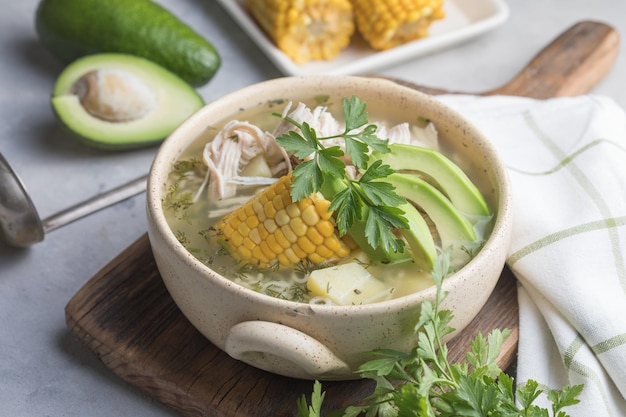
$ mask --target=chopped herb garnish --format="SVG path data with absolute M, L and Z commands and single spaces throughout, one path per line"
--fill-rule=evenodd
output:
M 345 129 L 341 134 L 327 137 L 318 137 L 316 131 L 306 122 L 300 123 L 288 116 L 284 118 L 301 131 L 293 130 L 277 138 L 278 143 L 288 152 L 303 160 L 310 157 L 294 169 L 291 196 L 295 202 L 321 191 L 326 184 L 336 191 L 330 199 L 340 235 L 344 235 L 356 221 L 364 221 L 366 225 L 365 234 L 371 247 L 375 249 L 380 246 L 386 251 L 401 252 L 404 247 L 404 241 L 395 236 L 392 229 L 406 229 L 408 225 L 403 211 L 396 207 L 407 201 L 396 194 L 392 185 L 383 180 L 394 170 L 378 161 L 368 167 L 369 151 L 373 150 L 383 153 L 389 152 L 388 140 L 379 138 L 376 134 L 377 126 L 368 123 L 368 115 L 365 102 L 354 96 L 350 99 L 344 98 L 343 107 L 345 118 Z M 345 142 L 345 150 L 352 162 L 363 174 L 357 179 L 350 178 L 347 174 L 342 159 L 344 152 L 339 146 L 324 147 L 323 141 L 342 137 Z
M 485 417 L 489 416 L 510 417 L 568 417 L 563 409 L 579 402 L 578 398 L 583 388 L 581 384 L 559 390 L 550 389 L 545 393 L 551 404 L 551 411 L 533 404 L 543 392 L 536 381 L 530 380 L 514 389 L 513 379 L 502 371 L 496 362 L 503 342 L 511 331 L 495 329 L 486 338 L 479 332 L 470 345 L 470 350 L 466 355 L 466 363 L 450 363 L 447 356 L 448 350 L 443 338 L 454 331 L 449 325 L 453 315 L 451 311 L 439 309 L 446 295 L 442 288 L 442 283 L 450 268 L 450 252 L 445 252 L 432 271 L 436 286 L 436 295 L 434 303 L 424 302 L 416 326 L 417 346 L 409 352 L 382 349 L 370 352 L 376 358 L 362 365 L 358 370 L 361 375 L 376 382 L 373 393 L 359 404 L 329 413 L 328 415 L 348 417 L 366 416 L 371 417 L 449 417 L 466 416 Z M 298 417 L 322 417 L 321 410 L 325 395 L 319 381 L 315 381 L 310 406 L 304 395 L 297 401 Z

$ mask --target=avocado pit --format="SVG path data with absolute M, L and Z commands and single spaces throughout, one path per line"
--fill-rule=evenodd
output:
M 77 80 L 72 89 L 72 93 L 78 95 L 81 104 L 89 114 L 106 121 L 113 122 L 126 122 L 141 119 L 153 111 L 157 104 L 156 98 L 148 86 L 138 77 L 127 71 L 116 69 L 103 68 L 90 71 Z

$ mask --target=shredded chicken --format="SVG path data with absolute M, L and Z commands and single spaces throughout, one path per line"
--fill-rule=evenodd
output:
M 287 153 L 278 144 L 272 134 L 263 131 L 256 126 L 244 121 L 235 120 L 230 122 L 216 135 L 214 139 L 205 146 L 203 153 L 203 159 L 208 168 L 208 175 L 209 195 L 218 199 L 233 197 L 237 190 L 237 185 L 246 184 L 268 184 L 273 182 L 274 178 L 254 177 L 240 177 L 241 173 L 252 159 L 260 155 L 264 157 L 273 177 L 276 177 L 291 170 L 291 165 Z
M 336 120 L 325 106 L 318 106 L 312 109 L 300 102 L 293 111 L 291 102 L 284 108 L 282 121 L 271 134 L 248 122 L 235 120 L 228 123 L 204 148 L 203 159 L 208 168 L 208 174 L 198 196 L 208 184 L 210 198 L 216 200 L 228 199 L 235 196 L 238 186 L 245 185 L 269 185 L 279 176 L 291 171 L 298 161 L 294 161 L 277 142 L 276 138 L 293 130 L 300 131 L 293 124 L 283 119 L 286 115 L 300 124 L 306 121 L 317 133 L 318 137 L 327 137 L 340 136 L 346 128 Z M 377 135 L 382 138 L 387 138 L 390 144 L 395 143 L 409 144 L 437 148 L 437 133 L 433 125 L 429 124 L 424 128 L 410 127 L 408 123 L 401 123 L 389 128 L 383 124 L 375 123 L 377 127 Z M 253 177 L 240 175 L 246 167 L 256 156 L 263 156 L 270 171 L 271 177 Z M 345 154 L 343 158 L 348 176 L 354 178 L 357 174 L 357 169 L 352 163 L 349 155 Z M 345 141 L 340 137 L 324 141 L 325 146 L 337 146 L 345 151 Z
M 395 143 L 429 147 L 434 149 L 438 149 L 437 132 L 431 122 L 424 128 L 416 127 L 412 129 L 408 123 L 400 123 L 388 129 L 386 125 L 374 122 L 377 127 L 376 133 L 378 137 L 388 139 L 390 145 Z M 329 137 L 339 135 L 344 132 L 345 127 L 338 122 L 324 106 L 317 106 L 312 110 L 303 103 L 299 103 L 297 107 L 291 112 L 291 103 L 289 103 L 283 112 L 283 116 L 287 115 L 292 119 L 301 124 L 306 121 L 317 133 L 319 137 Z M 284 119 L 272 133 L 277 137 L 292 130 L 300 131 Z M 348 175 L 353 178 L 356 174 L 356 167 L 353 166 L 349 155 L 345 154 L 342 159 L 345 164 Z M 333 139 L 329 139 L 324 142 L 326 147 L 337 146 L 345 152 L 345 141 L 339 137 Z

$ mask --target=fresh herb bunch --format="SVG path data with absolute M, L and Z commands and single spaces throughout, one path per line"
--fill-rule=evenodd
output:
M 370 149 L 383 153 L 389 152 L 388 140 L 379 138 L 376 134 L 377 126 L 368 123 L 368 116 L 365 103 L 353 95 L 351 99 L 343 98 L 343 110 L 345 117 L 345 129 L 341 134 L 327 137 L 318 137 L 316 131 L 306 122 L 300 123 L 287 116 L 285 120 L 297 127 L 300 132 L 293 130 L 277 138 L 278 143 L 287 151 L 301 159 L 310 158 L 297 166 L 293 172 L 294 179 L 292 183 L 291 194 L 293 200 L 298 201 L 322 190 L 325 183 L 339 184 L 340 190 L 331 197 L 325 195 L 331 202 L 330 210 L 334 211 L 337 225 L 340 235 L 344 235 L 355 221 L 365 220 L 368 243 L 375 249 L 380 245 L 387 252 L 402 252 L 405 243 L 393 234 L 392 229 L 405 229 L 409 226 L 402 210 L 397 207 L 407 201 L 396 194 L 392 185 L 383 179 L 395 171 L 378 161 L 368 166 L 369 153 Z M 338 146 L 325 147 L 323 141 L 342 137 L 345 142 L 345 151 L 350 157 L 355 166 L 363 173 L 358 179 L 349 178 L 345 169 L 345 164 L 340 158 L 344 156 L 344 151 Z
M 435 303 L 423 302 L 419 319 L 415 327 L 418 341 L 417 346 L 409 353 L 390 350 L 377 350 L 370 353 L 378 358 L 363 364 L 359 369 L 362 376 L 374 380 L 376 384 L 373 394 L 363 401 L 364 405 L 350 406 L 344 410 L 337 410 L 327 416 L 358 417 L 459 417 L 568 417 L 562 409 L 580 402 L 577 398 L 583 389 L 583 385 L 565 387 L 561 390 L 548 390 L 547 397 L 551 404 L 551 411 L 533 404 L 543 392 L 536 381 L 530 380 L 513 390 L 513 379 L 502 371 L 496 363 L 502 343 L 510 332 L 496 329 L 485 338 L 480 332 L 472 342 L 470 351 L 466 355 L 466 363 L 450 364 L 447 357 L 447 348 L 442 339 L 453 331 L 449 324 L 453 316 L 450 310 L 440 310 L 440 305 L 446 295 L 442 290 L 442 282 L 449 269 L 449 255 L 444 254 L 432 273 L 436 287 Z M 319 381 L 315 381 L 310 405 L 304 395 L 297 402 L 299 417 L 322 417 L 321 410 L 325 395 Z

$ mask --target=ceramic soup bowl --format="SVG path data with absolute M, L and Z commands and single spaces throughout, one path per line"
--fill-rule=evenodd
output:
M 227 118 L 235 118 L 240 111 L 274 99 L 297 100 L 323 95 L 338 99 L 355 95 L 367 103 L 408 121 L 420 116 L 433 122 L 439 134 L 439 139 L 449 149 L 448 156 L 467 172 L 483 193 L 495 216 L 492 231 L 482 249 L 467 265 L 444 280 L 443 288 L 448 294 L 442 307 L 453 312 L 454 318 L 451 324 L 458 333 L 471 321 L 483 306 L 494 288 L 503 268 L 511 231 L 511 201 L 509 185 L 504 167 L 495 151 L 486 138 L 464 118 L 432 97 L 385 80 L 351 76 L 312 76 L 279 78 L 247 87 L 218 99 L 207 105 L 186 121 L 163 143 L 154 160 L 148 180 L 147 205 L 149 237 L 158 268 L 167 288 L 179 308 L 193 325 L 214 344 L 232 357 L 264 370 L 289 377 L 325 380 L 345 380 L 359 378 L 355 371 L 368 357 L 366 352 L 379 348 L 385 348 L 407 351 L 416 345 L 414 326 L 418 318 L 421 302 L 435 298 L 434 286 L 395 299 L 369 304 L 343 306 L 308 304 L 274 298 L 243 287 L 222 276 L 195 258 L 179 241 L 168 225 L 162 206 L 166 191 L 166 180 L 174 162 L 210 126 Z

